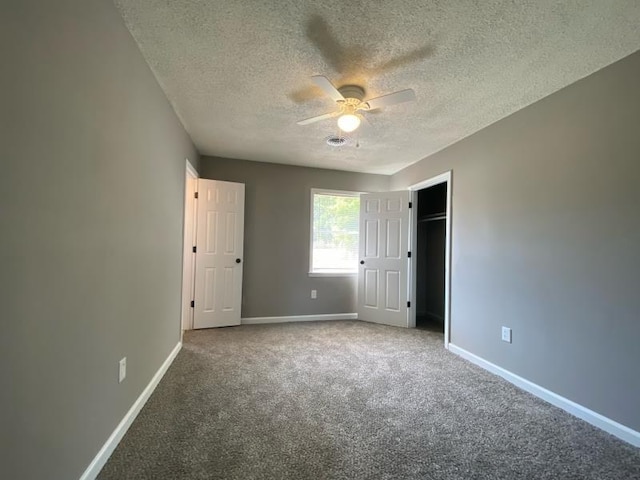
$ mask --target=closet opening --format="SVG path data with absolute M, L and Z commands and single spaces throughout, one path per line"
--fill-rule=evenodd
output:
M 441 333 L 445 333 L 446 289 L 446 272 L 447 206 L 447 194 L 448 182 L 444 182 L 417 191 L 416 240 L 415 258 L 416 278 L 416 311 L 416 328 L 424 329 Z

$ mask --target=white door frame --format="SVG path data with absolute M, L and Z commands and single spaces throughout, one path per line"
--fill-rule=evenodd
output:
M 416 270 L 417 246 L 417 222 L 418 200 L 418 191 L 433 186 L 444 183 L 447 184 L 445 239 L 445 294 L 444 325 L 444 346 L 448 349 L 450 338 L 451 302 L 451 257 L 452 195 L 452 171 L 450 170 L 441 174 L 407 187 L 411 191 L 412 211 L 410 221 L 411 252 L 415 252 L 410 259 L 410 287 L 409 285 L 411 304 L 412 308 L 409 311 L 409 327 L 415 328 L 416 324 L 416 280 L 417 274 Z
M 196 210 L 196 201 L 195 194 L 197 187 L 197 180 L 199 176 L 197 172 L 187 158 L 186 160 L 185 177 L 185 195 L 183 225 L 183 265 L 182 288 L 181 311 L 181 331 L 193 329 L 193 310 L 191 307 L 191 302 L 194 298 L 195 256 L 192 249 L 195 244 Z

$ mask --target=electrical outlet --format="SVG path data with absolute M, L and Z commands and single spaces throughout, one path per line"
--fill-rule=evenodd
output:
M 511 328 L 503 326 L 502 329 L 502 341 L 504 341 L 508 343 L 512 343 L 512 332 Z
M 317 297 L 317 290 L 313 289 L 312 291 L 311 289 L 311 297 L 312 299 L 316 299 Z
M 126 377 L 126 356 L 119 361 L 119 383 L 121 383 Z

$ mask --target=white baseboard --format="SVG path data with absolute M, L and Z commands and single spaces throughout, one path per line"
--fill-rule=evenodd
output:
M 250 317 L 241 319 L 241 324 L 245 325 L 258 324 L 284 323 L 291 322 L 316 321 L 339 320 L 357 320 L 357 313 L 343 313 L 341 314 L 325 314 L 307 315 L 285 316 L 263 317 Z
M 179 342 L 171 352 L 143 391 L 118 425 L 90 464 L 80 478 L 80 480 L 91 480 L 95 479 L 141 410 L 172 363 L 182 347 L 182 342 Z
M 640 448 L 640 433 L 630 428 L 555 393 L 517 375 L 453 344 L 449 343 L 448 347 L 450 351 L 496 375 L 500 376 L 511 383 L 536 396 L 597 427 L 635 446 Z

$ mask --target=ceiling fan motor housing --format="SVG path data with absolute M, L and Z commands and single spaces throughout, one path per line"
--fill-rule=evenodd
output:
M 354 99 L 358 100 L 358 103 L 363 101 L 365 94 L 364 89 L 358 86 L 354 85 L 347 85 L 339 88 L 338 90 L 342 95 L 346 99 Z

